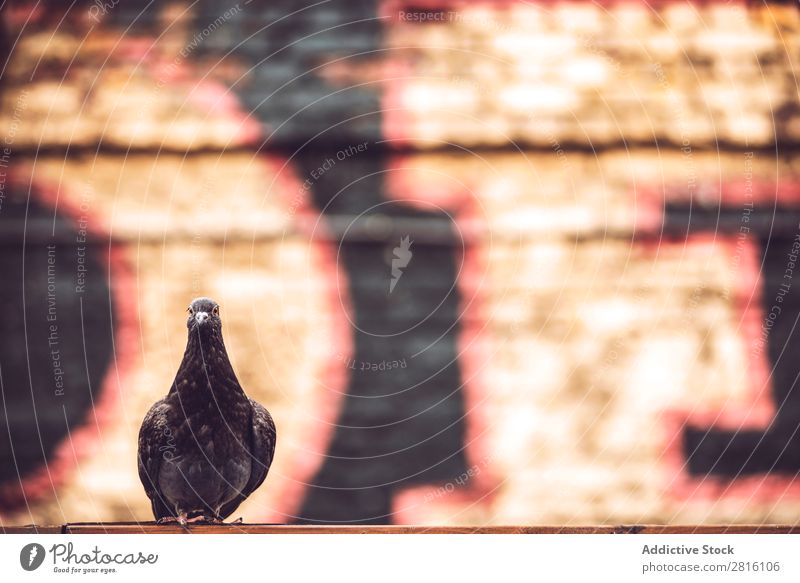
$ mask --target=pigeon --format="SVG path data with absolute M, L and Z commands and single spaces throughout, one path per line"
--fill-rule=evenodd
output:
M 276 442 L 276 427 L 268 410 L 247 396 L 238 381 L 223 343 L 218 303 L 202 296 L 192 301 L 188 309 L 188 343 L 174 381 L 166 397 L 154 404 L 144 418 L 138 437 L 138 472 L 158 523 L 223 522 L 264 480 L 272 463 Z

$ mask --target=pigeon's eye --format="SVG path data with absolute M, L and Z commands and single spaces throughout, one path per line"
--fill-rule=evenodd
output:
M 191 306 L 190 305 L 187 309 L 187 311 L 189 314 L 193 314 L 194 312 Z
M 212 313 L 216 316 L 219 315 L 219 306 L 215 306 L 213 309 Z

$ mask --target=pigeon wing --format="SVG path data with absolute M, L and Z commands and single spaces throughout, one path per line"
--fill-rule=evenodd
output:
M 169 427 L 168 420 L 169 406 L 164 399 L 155 403 L 147 413 L 140 429 L 138 440 L 138 473 L 147 495 L 151 501 L 154 515 L 157 519 L 173 514 L 168 510 L 159 488 L 159 472 L 165 449 L 169 447 L 168 440 L 172 433 Z
M 229 516 L 248 496 L 260 486 L 266 477 L 273 459 L 276 442 L 276 428 L 270 413 L 260 404 L 250 399 L 251 409 L 251 424 L 249 450 L 249 454 L 251 458 L 251 469 L 250 476 L 246 485 L 237 496 L 222 507 L 220 514 L 222 518 Z

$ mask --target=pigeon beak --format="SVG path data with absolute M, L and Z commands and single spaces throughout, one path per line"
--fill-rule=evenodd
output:
M 197 312 L 195 315 L 195 319 L 198 325 L 203 325 L 207 320 L 209 316 L 207 312 Z

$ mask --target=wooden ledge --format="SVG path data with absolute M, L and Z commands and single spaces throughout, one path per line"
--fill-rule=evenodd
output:
M 0 532 L 7 534 L 180 534 L 186 533 L 207 534 L 432 534 L 795 534 L 800 533 L 800 525 L 627 525 L 605 526 L 504 526 L 478 527 L 416 526 L 308 525 L 246 524 L 202 525 L 190 525 L 186 527 L 175 525 L 158 525 L 152 522 L 122 522 L 118 523 L 72 523 L 50 526 L 10 526 L 0 527 Z

